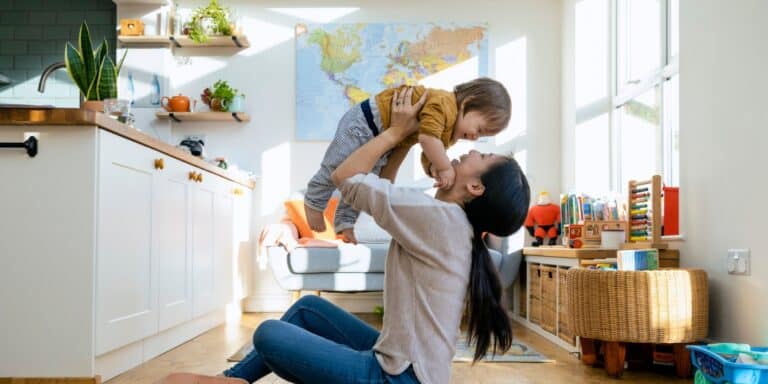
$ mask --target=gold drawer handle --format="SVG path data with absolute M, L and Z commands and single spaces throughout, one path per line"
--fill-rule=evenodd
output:
M 203 175 L 202 173 L 198 173 L 196 179 L 197 182 L 202 182 L 203 180 Z
M 191 181 L 197 181 L 197 173 L 194 171 L 190 171 L 188 175 L 188 179 Z
M 239 188 L 234 188 L 232 191 L 233 194 L 237 196 L 240 196 L 244 194 L 243 190 Z
M 159 158 L 154 160 L 154 168 L 157 170 L 163 170 L 164 168 L 164 160 L 163 158 Z

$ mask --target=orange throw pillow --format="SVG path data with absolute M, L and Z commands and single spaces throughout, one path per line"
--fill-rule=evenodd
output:
M 333 226 L 333 221 L 335 212 L 338 202 L 338 198 L 331 198 L 323 214 L 325 219 L 326 230 L 322 232 L 315 232 L 310 229 L 305 213 L 303 200 L 288 200 L 284 203 L 286 208 L 287 213 L 290 219 L 296 227 L 301 238 L 310 238 L 328 240 L 336 240 L 336 235 Z

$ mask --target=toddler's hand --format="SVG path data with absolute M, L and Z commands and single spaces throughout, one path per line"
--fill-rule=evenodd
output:
M 443 170 L 437 171 L 437 175 L 436 179 L 437 181 L 434 186 L 443 189 L 448 189 L 452 187 L 454 183 L 455 179 L 455 172 L 452 166 L 448 168 Z

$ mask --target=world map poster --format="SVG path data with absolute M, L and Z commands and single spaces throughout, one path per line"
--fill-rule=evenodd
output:
M 296 139 L 307 141 L 327 141 L 333 138 L 339 120 L 350 107 L 373 96 L 387 88 L 407 84 L 418 84 L 421 80 L 468 60 L 476 59 L 478 63 L 478 76 L 487 76 L 488 50 L 487 26 L 483 24 L 465 25 L 450 23 L 433 23 L 415 24 L 393 23 L 360 23 L 356 24 L 324 24 L 312 25 L 300 24 L 296 26 L 296 118 Z

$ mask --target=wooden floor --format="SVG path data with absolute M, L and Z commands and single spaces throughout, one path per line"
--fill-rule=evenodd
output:
M 453 363 L 451 383 L 518 383 L 522 384 L 535 383 L 553 384 L 558 383 L 681 383 L 688 383 L 692 381 L 676 379 L 672 374 L 638 371 L 626 371 L 621 380 L 614 380 L 607 377 L 602 369 L 585 366 L 573 356 L 538 335 L 515 323 L 513 328 L 515 339 L 523 342 L 557 362 L 551 363 L 480 363 L 473 366 L 467 363 Z M 191 372 L 215 375 L 231 365 L 225 360 L 251 338 L 253 331 L 259 323 L 267 319 L 279 318 L 280 314 L 245 314 L 240 323 L 220 326 L 148 362 L 106 382 L 108 384 L 155 383 L 171 372 Z M 256 382 L 260 384 L 278 384 L 288 383 L 271 374 Z M 381 326 L 373 315 L 360 315 L 373 326 Z

